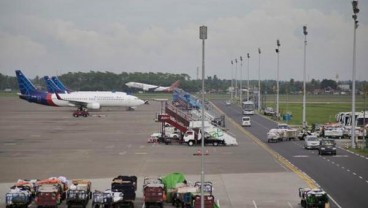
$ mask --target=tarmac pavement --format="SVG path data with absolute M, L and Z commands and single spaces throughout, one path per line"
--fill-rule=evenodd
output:
M 109 188 L 112 178 L 118 175 L 138 175 L 138 183 L 136 207 L 142 207 L 143 203 L 142 183 L 145 176 L 164 176 L 172 172 L 182 172 L 188 180 L 194 182 L 200 180 L 200 157 L 193 155 L 200 147 L 189 147 L 185 145 L 173 144 L 169 145 L 146 143 L 149 135 L 160 130 L 160 124 L 154 122 L 155 114 L 160 111 L 160 103 L 153 102 L 149 105 L 139 106 L 136 111 L 127 111 L 122 108 L 106 108 L 96 112 L 91 112 L 92 117 L 84 118 L 76 118 L 72 117 L 73 108 L 62 108 L 43 106 L 26 102 L 15 97 L 0 97 L 1 112 L 0 127 L 0 207 L 5 207 L 4 197 L 10 186 L 19 178 L 35 178 L 42 179 L 54 176 L 65 176 L 69 179 L 78 178 L 84 178 L 92 180 L 92 189 L 104 190 Z M 222 207 L 299 207 L 298 187 L 307 187 L 305 182 L 288 169 L 283 166 L 266 151 L 229 122 L 227 122 L 228 127 L 238 140 L 239 146 L 205 146 L 210 155 L 205 156 L 205 178 L 214 184 L 214 195 Z

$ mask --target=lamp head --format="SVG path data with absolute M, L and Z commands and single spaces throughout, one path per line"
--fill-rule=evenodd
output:
M 307 30 L 307 26 L 303 26 L 303 34 L 306 35 L 308 34 Z
M 241 55 L 240 57 L 240 61 L 242 61 L 243 60 Z
M 280 47 L 280 42 L 278 38 L 277 41 L 277 46 Z
M 262 49 L 258 48 L 258 53 L 261 54 L 261 50 Z
M 250 56 L 249 53 L 247 53 L 247 57 L 249 60 Z

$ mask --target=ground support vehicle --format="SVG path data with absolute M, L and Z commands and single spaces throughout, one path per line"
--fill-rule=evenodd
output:
M 215 204 L 214 200 L 214 196 L 212 195 L 204 195 L 204 208 L 213 208 Z M 196 195 L 195 197 L 194 195 L 193 204 L 193 208 L 201 208 L 201 197 L 200 195 Z
M 96 190 L 93 192 L 92 197 L 92 208 L 101 208 L 120 207 L 124 205 L 123 194 L 122 192 L 114 192 L 109 189 L 103 192 Z
M 62 194 L 60 186 L 59 186 L 56 184 L 41 184 L 37 189 L 35 200 L 36 205 L 39 207 L 56 207 L 61 204 L 62 200 Z
M 73 117 L 80 117 L 80 116 L 84 117 L 88 117 L 89 116 L 89 112 L 86 110 L 79 110 L 79 109 L 73 112 Z
M 133 201 L 134 201 L 136 197 L 136 193 L 135 192 L 137 189 L 137 177 L 135 176 L 118 176 L 112 180 L 111 186 L 111 190 L 114 192 L 119 192 L 123 193 L 123 200 L 120 204 L 129 206 L 130 207 L 134 207 L 134 205 Z
M 184 184 L 178 184 L 175 191 L 172 194 L 172 205 L 179 207 L 192 208 L 193 204 L 193 196 L 198 195 L 196 194 L 200 193 L 199 188 L 192 185 L 188 185 L 183 183 Z
M 186 131 L 183 137 L 183 142 L 188 144 L 188 146 L 192 146 L 196 144 L 201 144 L 201 137 L 202 139 L 201 130 L 197 128 L 195 129 L 190 129 Z M 223 145 L 225 144 L 225 141 L 222 139 L 218 139 L 214 137 L 213 137 L 207 133 L 205 133 L 204 142 L 206 145 L 210 144 L 214 146 Z
M 33 196 L 32 198 L 32 193 L 30 190 L 26 189 L 22 189 L 17 187 L 12 187 L 8 193 L 6 193 L 5 200 L 6 208 L 26 208 L 32 202 Z
M 320 189 L 300 188 L 299 189 L 299 197 L 301 198 L 301 202 L 300 203 L 302 207 L 307 208 L 324 208 L 329 207 L 329 199 L 327 193 Z
M 291 128 L 286 124 L 279 124 L 277 128 L 273 129 L 270 129 L 268 133 L 267 134 L 267 139 L 268 143 L 273 142 L 275 142 L 287 140 L 294 140 L 299 137 L 299 133 L 298 129 L 292 128 Z
M 336 144 L 334 140 L 330 139 L 322 139 L 319 144 L 318 149 L 318 154 L 320 155 L 327 154 L 336 155 Z
M 68 207 L 68 208 L 74 206 L 81 206 L 85 208 L 92 196 L 91 187 L 91 181 L 87 180 L 79 179 L 73 179 L 72 182 L 72 186 L 71 184 L 66 194 L 66 203 Z
M 196 207 L 200 208 L 201 196 L 201 182 L 195 182 L 194 186 L 192 185 L 188 185 L 187 183 L 179 184 L 178 184 L 176 189 L 174 193 L 173 201 L 172 203 L 178 207 L 187 207 L 189 208 Z M 205 205 L 205 208 L 213 208 L 215 203 L 214 202 L 214 198 L 212 194 L 212 183 L 210 182 L 204 182 L 203 185 L 204 189 L 203 189 Z
M 144 180 L 143 189 L 144 200 L 145 206 L 147 208 L 153 205 L 154 206 L 158 206 L 161 208 L 163 207 L 163 204 L 166 199 L 165 188 L 164 190 L 164 185 L 160 179 L 156 178 L 150 178 L 146 177 Z

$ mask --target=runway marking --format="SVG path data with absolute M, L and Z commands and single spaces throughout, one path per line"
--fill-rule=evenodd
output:
M 253 204 L 255 208 L 257 208 L 256 202 L 253 200 Z

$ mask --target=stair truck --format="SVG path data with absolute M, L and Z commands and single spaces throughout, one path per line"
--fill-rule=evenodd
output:
M 151 206 L 158 206 L 161 208 L 163 207 L 163 204 L 166 199 L 165 188 L 164 190 L 164 185 L 161 180 L 162 179 L 156 178 L 152 178 L 146 177 L 144 178 L 143 191 L 145 207 L 148 208 Z
M 111 186 L 111 190 L 114 192 L 119 192 L 123 193 L 123 201 L 120 203 L 123 205 L 134 207 L 134 205 L 133 201 L 134 201 L 136 197 L 136 193 L 135 192 L 137 189 L 137 177 L 135 176 L 118 176 L 112 180 Z
M 327 193 L 320 189 L 300 188 L 299 189 L 299 197 L 301 198 L 301 202 L 300 203 L 303 208 L 329 208 L 329 199 Z
M 69 208 L 73 206 L 81 206 L 84 208 L 86 207 L 89 201 L 92 197 L 91 186 L 91 181 L 83 179 L 73 179 L 72 182 L 72 186 L 71 184 L 66 194 L 66 203 L 68 207 Z

